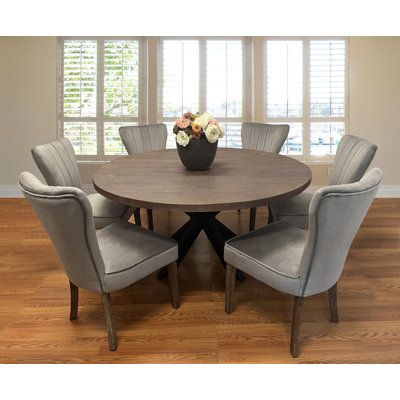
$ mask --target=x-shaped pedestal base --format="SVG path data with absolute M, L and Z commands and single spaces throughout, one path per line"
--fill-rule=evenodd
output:
M 216 217 L 219 212 L 190 212 L 186 214 L 191 218 L 171 237 L 176 240 L 178 243 L 179 253 L 177 262 L 178 266 L 182 261 L 200 233 L 203 229 L 207 236 L 223 266 L 227 265 L 224 260 L 224 248 L 225 242 L 236 235 L 232 231 L 219 221 Z M 240 281 L 244 281 L 245 277 L 241 271 L 237 270 L 237 279 Z M 158 274 L 158 278 L 161 279 L 166 276 L 167 272 L 166 269 L 162 269 Z

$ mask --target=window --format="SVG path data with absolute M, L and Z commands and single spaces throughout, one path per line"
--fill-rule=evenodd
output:
M 160 56 L 162 68 L 161 74 L 162 80 L 160 119 L 167 124 L 169 134 L 167 147 L 175 147 L 175 135 L 171 132 L 175 119 L 187 111 L 202 112 L 208 111 L 214 115 L 224 127 L 226 133 L 225 137 L 219 140 L 219 146 L 226 147 L 241 147 L 241 140 L 240 133 L 242 121 L 247 110 L 246 104 L 248 85 L 244 85 L 246 72 L 244 54 L 248 47 L 245 39 L 240 38 L 220 39 L 162 39 Z
M 306 160 L 328 159 L 335 155 L 338 142 L 345 132 L 346 118 L 346 41 L 342 39 L 296 39 L 290 40 L 266 39 L 264 48 L 265 62 L 265 113 L 266 121 L 272 123 L 288 123 L 291 127 L 288 139 L 282 150 L 283 154 L 298 156 Z
M 119 137 L 118 128 L 124 125 L 134 125 L 140 123 L 146 123 L 146 116 L 144 104 L 145 94 L 142 76 L 143 66 L 143 39 L 119 39 L 115 38 L 77 39 L 62 38 L 61 43 L 61 91 L 60 124 L 61 134 L 71 140 L 78 158 L 83 159 L 107 159 L 113 156 L 124 154 L 125 150 Z
M 167 147 L 175 148 L 175 135 L 171 132 L 175 119 L 187 111 L 212 113 L 225 128 L 226 136 L 218 141 L 221 147 L 241 147 L 241 126 L 243 121 L 260 121 L 290 124 L 288 139 L 282 149 L 282 153 L 307 161 L 330 160 L 335 155 L 338 143 L 346 129 L 347 113 L 347 40 L 338 38 L 273 38 L 217 37 L 165 38 L 155 39 L 142 37 L 134 38 L 78 38 L 60 38 L 59 121 L 59 133 L 70 139 L 80 160 L 107 160 L 126 153 L 118 132 L 119 126 L 163 122 L 167 124 L 169 134 Z M 147 61 L 147 45 L 151 56 Z M 264 80 L 264 87 L 258 83 Z M 255 75 L 251 80 L 251 70 Z

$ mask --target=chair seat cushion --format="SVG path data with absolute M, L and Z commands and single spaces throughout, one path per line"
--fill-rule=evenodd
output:
M 94 221 L 96 229 L 100 229 L 118 220 L 124 213 L 127 210 L 128 206 L 112 201 L 108 199 L 100 194 L 97 193 L 88 195 L 89 200 L 91 204 L 93 212 Z
M 103 257 L 105 268 L 105 283 L 108 291 L 112 291 L 129 285 L 178 259 L 178 249 L 177 242 L 174 240 L 125 221 L 118 221 L 96 232 L 99 243 L 100 250 Z
M 307 190 L 294 197 L 280 201 L 277 203 L 272 204 L 273 211 L 279 221 L 286 222 L 295 226 L 302 229 L 308 229 L 308 223 L 309 207 L 312 198 L 315 192 L 314 190 Z
M 224 257 L 226 262 L 274 288 L 281 291 L 294 295 L 298 295 L 300 287 L 300 279 L 299 268 L 306 240 L 307 232 L 283 222 L 277 222 L 243 235 L 238 236 L 226 242 L 224 253 Z

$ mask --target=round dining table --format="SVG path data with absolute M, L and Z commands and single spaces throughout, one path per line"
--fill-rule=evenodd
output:
M 223 256 L 225 241 L 237 235 L 217 219 L 218 212 L 258 207 L 297 195 L 306 189 L 311 181 L 311 172 L 307 165 L 295 159 L 285 156 L 267 152 L 241 149 L 219 148 L 214 161 L 210 168 L 204 171 L 188 171 L 181 163 L 176 149 L 154 151 L 118 158 L 100 167 L 93 176 L 93 183 L 96 190 L 108 199 L 134 207 L 156 210 L 181 211 L 189 215 L 189 220 L 171 237 L 178 241 L 179 252 L 178 265 L 180 264 L 199 234 L 203 229 L 221 262 L 225 265 Z M 243 276 L 237 275 L 242 280 Z

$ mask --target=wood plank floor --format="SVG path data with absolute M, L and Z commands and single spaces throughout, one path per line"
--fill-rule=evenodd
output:
M 69 322 L 69 301 L 68 282 L 56 253 L 44 230 L 27 202 L 22 199 L 0 199 L 0 362 L 5 363 L 226 363 L 400 363 L 400 199 L 376 199 L 354 242 L 338 287 L 340 324 L 330 323 L 327 295 L 318 295 L 307 299 L 304 306 L 300 359 L 292 359 L 289 353 L 290 328 L 292 297 L 278 292 L 249 277 L 244 283 L 237 283 L 236 310 L 231 316 L 224 313 L 224 271 L 202 233 L 180 268 L 180 278 L 182 305 L 178 311 L 171 308 L 167 281 L 159 281 L 152 275 L 112 296 L 119 337 L 119 349 L 114 353 L 109 352 L 101 300 L 98 295 L 80 290 L 79 320 Z M 183 213 L 163 213 L 154 211 L 155 230 L 165 234 L 173 233 L 187 218 Z M 248 225 L 248 209 L 240 213 L 234 212 L 221 213 L 219 218 L 235 232 L 245 232 Z M 266 209 L 260 209 L 256 224 L 260 225 L 266 220 Z

